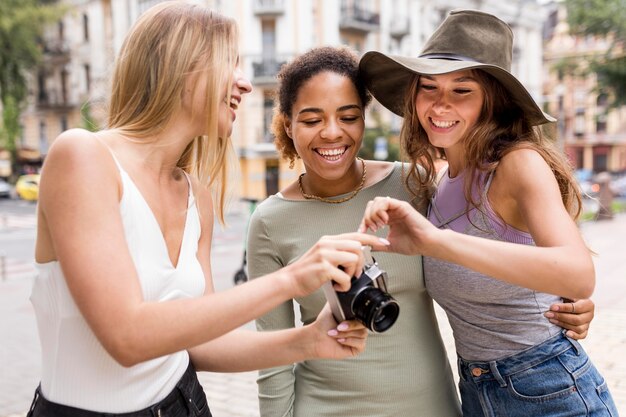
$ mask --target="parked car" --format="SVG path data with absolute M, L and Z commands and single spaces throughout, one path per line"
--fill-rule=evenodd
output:
M 19 177 L 16 183 L 16 192 L 19 197 L 25 200 L 32 201 L 36 201 L 38 198 L 39 188 L 39 184 L 40 174 L 29 174 L 27 175 L 23 175 Z
M 10 198 L 11 196 L 11 187 L 5 180 L 1 179 L 0 180 L 0 198 Z

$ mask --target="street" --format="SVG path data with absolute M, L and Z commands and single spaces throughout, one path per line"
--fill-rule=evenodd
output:
M 0 204 L 0 251 L 2 271 L 0 278 L 0 404 L 0 417 L 23 417 L 28 408 L 40 374 L 40 350 L 33 310 L 28 299 L 35 269 L 32 264 L 32 257 L 35 234 L 35 205 L 24 201 L 2 200 Z M 581 230 L 590 248 L 597 253 L 595 257 L 597 284 L 593 298 L 596 304 L 596 313 L 589 336 L 582 344 L 606 379 L 621 413 L 626 415 L 626 363 L 621 358 L 626 347 L 626 256 L 623 248 L 626 235 L 626 214 L 622 214 L 609 221 L 582 223 Z M 255 372 L 224 374 L 201 373 L 200 378 L 209 399 L 209 404 L 215 417 L 258 417 Z M 234 272 L 240 268 L 249 211 L 248 203 L 238 202 L 233 205 L 227 220 L 229 227 L 224 231 L 216 224 L 213 248 L 213 272 L 216 291 L 232 288 Z M 442 312 L 439 308 L 437 313 L 450 359 L 455 357 L 451 331 Z M 245 328 L 254 329 L 253 323 L 249 323 Z

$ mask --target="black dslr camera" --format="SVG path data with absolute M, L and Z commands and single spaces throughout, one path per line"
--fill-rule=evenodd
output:
M 381 269 L 371 255 L 371 250 L 370 246 L 363 246 L 362 250 L 365 258 L 365 263 L 362 274 L 358 277 L 352 277 L 350 290 L 345 292 L 335 291 L 332 281 L 324 284 L 323 289 L 332 311 L 334 317 L 337 322 L 356 319 L 373 332 L 382 333 L 389 329 L 397 320 L 399 313 L 399 306 L 396 300 L 386 292 L 386 283 L 387 273 Z

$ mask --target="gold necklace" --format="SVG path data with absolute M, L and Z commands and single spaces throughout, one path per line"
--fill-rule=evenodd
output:
M 303 187 L 302 182 L 302 178 L 306 173 L 301 174 L 298 179 L 298 183 L 301 194 L 305 199 L 312 199 L 320 201 L 327 203 L 336 204 L 342 203 L 350 200 L 356 196 L 360 192 L 364 185 L 366 178 L 366 164 L 364 160 L 360 158 L 356 158 L 361 161 L 363 171 L 360 183 L 349 195 L 343 198 L 339 199 L 331 199 L 305 193 Z

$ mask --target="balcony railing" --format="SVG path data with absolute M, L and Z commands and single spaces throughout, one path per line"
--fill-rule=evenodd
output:
M 260 57 L 252 61 L 253 73 L 253 83 L 258 85 L 262 84 L 266 85 L 271 84 L 276 84 L 276 76 L 282 65 L 287 62 L 288 58 L 276 56 L 271 57 Z
M 67 42 L 63 40 L 46 40 L 43 44 L 43 57 L 45 62 L 52 63 L 67 63 L 70 59 L 70 50 L 69 46 Z
M 37 107 L 44 109 L 68 109 L 74 106 L 62 93 L 56 90 L 48 89 L 50 90 L 40 91 L 37 96 Z
M 253 0 L 253 10 L 256 16 L 265 16 L 267 17 L 272 16 L 278 16 L 283 15 L 285 11 L 285 7 L 284 0 Z
M 364 33 L 379 30 L 380 26 L 380 14 L 365 9 L 358 5 L 358 3 L 348 5 L 344 4 L 341 8 L 340 21 L 340 29 L 342 30 L 359 32 Z
M 389 32 L 390 36 L 396 39 L 401 39 L 410 33 L 410 23 L 408 17 L 396 17 L 390 21 Z

